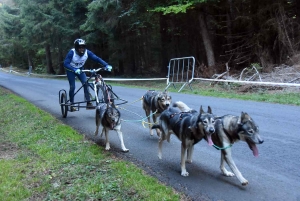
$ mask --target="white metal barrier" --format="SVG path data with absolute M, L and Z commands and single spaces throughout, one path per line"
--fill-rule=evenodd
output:
M 140 78 L 136 79 L 130 78 L 125 79 L 123 78 L 105 78 L 105 80 L 110 81 L 150 81 L 163 80 L 167 80 L 167 85 L 166 89 L 173 85 L 175 89 L 175 83 L 183 83 L 183 85 L 178 92 L 180 92 L 187 83 L 192 91 L 191 82 L 194 80 L 206 81 L 211 82 L 220 82 L 246 84 L 258 85 L 271 86 L 296 87 L 300 87 L 300 84 L 296 83 L 284 83 L 268 82 L 248 81 L 226 80 L 217 79 L 199 78 L 194 78 L 195 61 L 194 57 L 184 57 L 182 58 L 175 58 L 170 60 L 168 68 L 168 74 L 167 78 Z M 66 75 L 41 75 L 32 73 L 32 66 L 29 67 L 29 72 L 25 73 L 29 76 L 32 75 L 36 76 L 49 77 L 59 77 L 63 76 L 66 77 Z M 19 74 L 19 72 L 14 71 L 11 64 L 8 71 L 0 65 L 0 70 L 9 73 L 15 73 Z
M 180 92 L 187 84 L 192 91 L 191 85 L 191 81 L 192 82 L 194 78 L 195 58 L 191 56 L 191 57 L 174 58 L 169 61 L 168 69 L 167 82 L 167 86 L 165 90 L 169 88 L 172 84 L 174 88 L 176 88 L 175 83 L 181 83 L 183 84 L 181 88 L 180 88 L 178 92 Z

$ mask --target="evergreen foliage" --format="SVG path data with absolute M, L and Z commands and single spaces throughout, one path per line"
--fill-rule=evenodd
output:
M 223 72 L 227 61 L 232 70 L 237 70 L 249 66 L 253 63 L 259 63 L 263 71 L 271 70 L 273 66 L 288 62 L 287 59 L 299 53 L 300 29 L 300 2 L 295 0 L 249 0 L 241 1 L 229 0 L 225 1 L 209 0 L 131 0 L 127 1 L 111 0 L 41 0 L 10 0 L 0 5 L 0 65 L 5 66 L 13 65 L 23 68 L 30 66 L 41 69 L 47 73 L 64 73 L 63 60 L 68 50 L 73 47 L 73 41 L 80 37 L 87 41 L 89 49 L 114 66 L 114 75 L 133 76 L 166 76 L 168 61 L 173 58 L 193 56 L 197 59 L 197 69 L 201 66 L 207 66 L 215 72 Z M 91 67 L 97 67 L 92 64 L 87 64 Z

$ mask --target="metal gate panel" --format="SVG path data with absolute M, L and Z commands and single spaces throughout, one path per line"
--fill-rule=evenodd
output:
M 181 83 L 183 84 L 181 88 L 180 88 L 178 92 L 180 92 L 187 84 L 192 91 L 191 84 L 192 80 L 193 82 L 194 76 L 195 58 L 191 56 L 191 57 L 174 58 L 169 61 L 168 69 L 167 82 L 167 87 L 164 89 L 168 89 L 172 84 L 176 89 L 175 83 Z

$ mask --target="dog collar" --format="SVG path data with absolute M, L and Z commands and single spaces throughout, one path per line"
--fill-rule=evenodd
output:
M 229 148 L 233 145 L 231 144 L 225 147 L 218 147 L 217 145 L 213 144 L 214 147 L 218 150 L 224 150 Z

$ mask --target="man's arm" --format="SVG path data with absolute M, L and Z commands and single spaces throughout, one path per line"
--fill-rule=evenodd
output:
M 87 50 L 88 58 L 92 59 L 94 61 L 103 65 L 103 66 L 107 66 L 109 64 L 107 63 L 99 57 L 94 54 L 94 53 L 89 50 Z
M 72 60 L 74 52 L 72 51 L 74 50 L 70 50 L 66 56 L 65 60 L 64 61 L 64 67 L 71 71 L 74 71 L 74 69 L 70 64 Z

